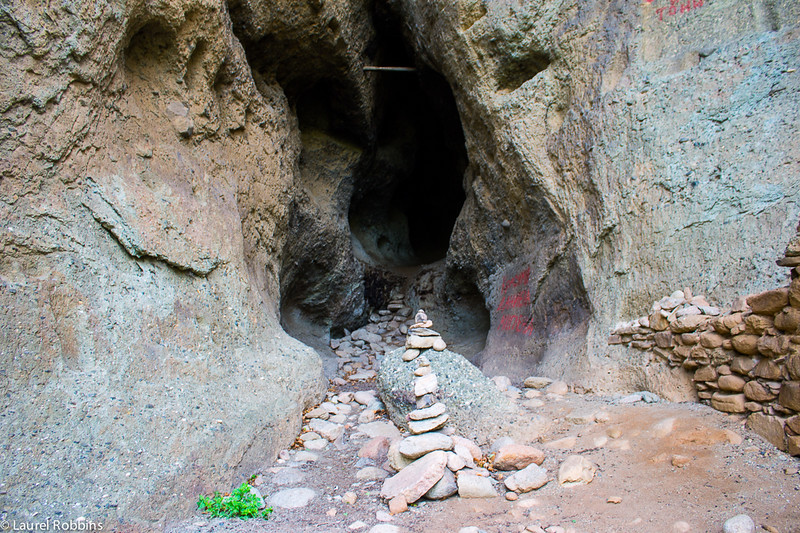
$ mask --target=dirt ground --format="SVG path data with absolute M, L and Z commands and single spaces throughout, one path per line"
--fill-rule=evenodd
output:
M 745 427 L 742 415 L 726 415 L 699 404 L 621 402 L 619 397 L 568 393 L 564 395 L 544 394 L 537 398 L 544 404 L 534 408 L 525 407 L 530 413 L 547 417 L 553 423 L 543 435 L 531 435 L 528 443 L 546 451 L 544 465 L 554 479 L 539 489 L 519 496 L 518 501 L 507 501 L 502 483 L 496 483 L 499 497 L 487 499 L 461 499 L 456 496 L 443 501 L 421 501 L 387 523 L 407 532 L 457 532 L 461 527 L 474 526 L 488 533 L 518 532 L 534 526 L 576 532 L 718 532 L 727 518 L 747 513 L 756 523 L 756 531 L 800 532 L 800 460 L 784 454 Z M 259 487 L 264 496 L 291 486 L 312 488 L 317 494 L 307 506 L 295 509 L 276 509 L 270 520 L 211 520 L 198 513 L 196 518 L 168 526 L 169 532 L 243 532 L 368 531 L 380 522 L 375 515 L 389 509 L 379 496 L 381 481 L 356 481 L 358 451 L 367 439 L 348 439 L 349 428 L 340 446 L 329 445 L 312 464 L 279 460 L 260 471 L 264 483 Z M 580 454 L 597 464 L 597 473 L 589 485 L 560 486 L 555 478 L 561 461 L 571 454 Z M 271 482 L 288 468 L 303 473 L 294 485 L 279 485 Z M 343 503 L 342 496 L 350 490 L 359 496 L 354 504 Z M 369 388 L 370 383 L 340 387 L 336 392 Z M 593 421 L 591 415 L 600 412 L 602 422 Z M 359 521 L 365 523 L 359 530 L 349 527 Z M 528 402 L 521 394 L 517 401 Z

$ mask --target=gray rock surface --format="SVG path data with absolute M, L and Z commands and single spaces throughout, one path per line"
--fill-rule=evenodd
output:
M 435 500 L 444 499 L 454 495 L 458 492 L 458 486 L 457 486 L 454 474 L 449 469 L 445 469 L 442 477 L 425 495 L 426 498 Z
M 438 380 L 438 400 L 446 405 L 449 418 L 448 424 L 456 430 L 457 434 L 482 442 L 486 441 L 500 434 L 511 425 L 518 413 L 509 401 L 482 372 L 462 356 L 448 350 L 437 352 L 430 350 L 423 353 L 430 359 L 431 368 Z M 406 416 L 416 408 L 414 393 L 413 369 L 417 367 L 416 362 L 403 362 L 402 357 L 403 350 L 395 350 L 386 355 L 379 370 L 378 390 L 392 420 L 401 427 L 407 427 Z

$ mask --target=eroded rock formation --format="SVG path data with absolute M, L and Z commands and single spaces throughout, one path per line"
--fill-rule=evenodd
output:
M 106 0 L 43 6 L 17 1 L 0 8 L 0 251 L 3 506 L 22 517 L 80 510 L 143 526 L 191 508 L 195 493 L 222 488 L 253 463 L 273 457 L 299 427 L 299 413 L 323 391 L 319 356 L 283 331 L 319 348 L 343 328 L 361 325 L 403 276 L 416 276 L 410 294 L 453 339 L 470 338 L 457 347 L 488 373 L 549 375 L 601 388 L 642 387 L 648 376 L 619 369 L 624 352 L 606 347 L 606 332 L 673 286 L 692 286 L 718 301 L 781 284 L 783 276 L 772 259 L 792 234 L 798 215 L 797 164 L 799 6 L 790 0 L 653 2 L 595 1 L 501 2 L 474 0 L 443 2 L 339 0 L 168 0 L 163 2 Z M 369 65 L 414 66 L 414 73 L 374 73 Z

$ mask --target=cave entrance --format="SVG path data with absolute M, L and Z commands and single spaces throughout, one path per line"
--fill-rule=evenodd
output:
M 356 185 L 349 212 L 349 222 L 357 257 L 364 262 L 390 268 L 432 263 L 445 258 L 454 224 L 464 204 L 463 176 L 468 164 L 463 131 L 455 100 L 449 85 L 441 75 L 427 68 L 420 68 L 414 72 L 376 72 L 378 124 L 375 155 Z M 384 65 L 407 66 L 414 63 L 399 34 L 391 28 L 384 28 L 380 58 Z

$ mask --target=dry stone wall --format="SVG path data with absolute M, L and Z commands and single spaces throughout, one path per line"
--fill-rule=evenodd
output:
M 692 296 L 690 289 L 675 292 L 654 303 L 649 315 L 616 327 L 607 342 L 612 345 L 625 345 L 648 354 L 649 363 L 683 369 L 690 374 L 699 400 L 722 412 L 747 414 L 747 425 L 780 449 L 794 455 L 800 454 L 800 336 L 800 240 L 800 230 L 786 250 L 786 256 L 777 262 L 781 266 L 793 267 L 789 286 L 762 292 L 738 299 L 724 312 L 708 303 L 703 296 Z

